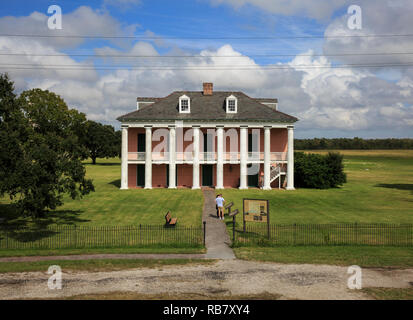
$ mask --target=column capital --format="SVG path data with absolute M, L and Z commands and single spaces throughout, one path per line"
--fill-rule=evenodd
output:
M 192 128 L 198 128 L 198 129 L 202 126 L 198 125 L 192 125 Z
M 292 125 L 288 125 L 287 128 L 289 130 L 293 130 L 294 128 L 294 126 Z
M 121 129 L 128 129 L 129 127 L 130 126 L 126 124 L 122 124 L 121 127 Z
M 223 130 L 224 126 L 225 125 L 216 125 L 216 128 L 222 128 Z
M 177 127 L 174 125 L 168 125 L 168 128 L 172 128 L 175 129 Z
M 147 129 L 154 127 L 151 125 L 144 125 L 144 128 L 149 128 Z
M 265 124 L 264 129 L 272 129 L 272 126 L 270 125 L 266 125 Z
M 240 128 L 243 129 L 248 129 L 249 126 L 247 125 L 240 125 Z

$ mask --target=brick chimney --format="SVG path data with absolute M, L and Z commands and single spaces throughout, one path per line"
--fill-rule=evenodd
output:
M 213 93 L 213 83 L 203 83 L 203 95 L 207 96 L 211 96 Z

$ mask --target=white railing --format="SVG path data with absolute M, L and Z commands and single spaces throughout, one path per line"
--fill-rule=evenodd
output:
M 271 162 L 287 161 L 287 152 L 271 152 L 270 156 Z M 169 152 L 152 152 L 152 161 L 169 161 Z M 193 152 L 176 152 L 176 161 L 193 161 Z M 217 152 L 200 152 L 200 161 L 217 161 Z M 145 152 L 128 152 L 128 160 L 137 161 L 145 161 Z M 240 161 L 240 152 L 224 152 L 224 161 Z M 264 161 L 264 152 L 248 152 L 248 161 Z
M 238 152 L 225 152 L 224 155 L 224 161 L 240 161 L 240 153 Z
M 271 161 L 287 161 L 287 152 L 271 152 Z
M 176 152 L 176 161 L 192 161 L 193 159 L 193 153 L 191 152 Z
M 128 160 L 133 160 L 144 161 L 145 159 L 145 152 L 129 152 L 128 155 Z
M 215 161 L 217 159 L 216 154 L 215 152 L 201 152 L 200 155 L 200 160 L 207 161 Z

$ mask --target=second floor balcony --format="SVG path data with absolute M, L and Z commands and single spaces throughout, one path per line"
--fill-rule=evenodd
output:
M 194 152 L 175 152 L 175 159 L 176 163 L 193 163 L 194 156 Z M 199 152 L 199 163 L 217 163 L 217 152 Z M 170 155 L 169 152 L 152 152 L 152 163 L 169 163 L 170 159 Z M 223 152 L 223 159 L 224 163 L 234 163 L 232 164 L 240 163 L 240 159 L 241 157 L 240 152 Z M 264 152 L 248 152 L 247 158 L 247 162 L 252 163 L 264 163 Z M 128 152 L 128 158 L 129 162 L 145 162 L 146 156 L 146 152 Z M 287 152 L 270 152 L 270 161 L 280 163 L 287 162 Z

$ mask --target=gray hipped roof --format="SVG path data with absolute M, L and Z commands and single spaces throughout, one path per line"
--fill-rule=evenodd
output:
M 241 92 L 214 91 L 212 95 L 205 95 L 201 92 L 195 91 L 178 91 L 172 93 L 166 97 L 157 99 L 154 103 L 149 105 L 142 109 L 137 110 L 119 117 L 116 119 L 122 122 L 163 121 L 173 120 L 190 121 L 220 121 L 224 122 L 231 121 L 274 122 L 294 123 L 299 119 L 278 111 L 261 103 L 268 100 L 277 101 L 276 99 L 254 99 Z M 237 98 L 237 113 L 227 113 L 225 108 L 226 98 L 232 95 Z M 190 97 L 190 113 L 179 113 L 179 98 L 183 95 Z

